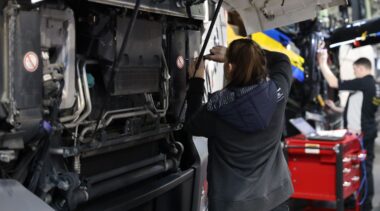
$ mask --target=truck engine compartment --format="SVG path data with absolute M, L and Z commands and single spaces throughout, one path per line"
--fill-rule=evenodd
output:
M 0 187 L 13 184 L 11 191 L 21 187 L 32 193 L 21 194 L 20 201 L 37 197 L 41 205 L 48 205 L 55 210 L 93 210 L 192 211 L 207 210 L 207 191 L 206 168 L 208 155 L 206 138 L 194 137 L 182 130 L 185 120 L 189 62 L 203 53 L 205 49 L 217 45 L 226 45 L 234 37 L 252 39 L 263 48 L 277 46 L 272 51 L 287 51 L 297 58 L 292 60 L 293 82 L 285 112 L 285 120 L 303 116 L 320 129 L 337 129 L 341 123 L 340 116 L 332 113 L 323 104 L 323 98 L 337 99 L 338 92 L 330 89 L 318 69 L 316 58 L 318 45 L 323 42 L 330 43 L 341 42 L 340 34 L 349 34 L 335 29 L 347 22 L 347 5 L 339 9 L 339 16 L 326 18 L 316 17 L 321 9 L 347 3 L 342 0 L 286 0 L 224 1 L 225 10 L 219 13 L 222 1 L 186 0 L 5 0 L 0 2 L 0 178 Z M 206 62 L 204 103 L 209 95 L 225 86 L 223 63 Z M 337 49 L 331 49 L 332 70 L 337 73 L 340 67 Z M 282 135 L 282 139 L 299 133 L 287 120 Z M 269 31 L 281 34 L 277 39 Z M 299 71 L 301 79 L 296 77 L 295 70 Z M 209 34 L 213 36 L 207 45 Z
M 6 1 L 1 4 L 0 22 L 2 70 L 0 76 L 3 83 L 0 89 L 2 95 L 0 111 L 0 177 L 17 180 L 56 210 L 110 210 L 191 210 L 195 200 L 190 193 L 200 191 L 195 178 L 197 158 L 191 138 L 181 131 L 184 114 L 180 108 L 185 99 L 188 62 L 201 45 L 202 20 L 203 14 L 201 8 L 193 7 L 193 18 L 189 18 L 185 7 L 176 6 L 174 1 L 132 3 L 128 1 L 81 1 L 57 1 L 32 4 L 21 1 Z M 157 11 L 147 13 L 147 9 Z

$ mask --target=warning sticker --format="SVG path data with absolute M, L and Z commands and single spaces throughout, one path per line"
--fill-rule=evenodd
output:
M 319 150 L 320 145 L 318 144 L 305 144 L 305 153 L 308 154 L 319 154 L 320 152 L 320 148 Z
M 185 65 L 185 61 L 183 57 L 183 55 L 182 57 L 181 55 L 177 57 L 176 64 L 178 68 L 179 69 L 183 69 L 184 65 Z
M 23 59 L 23 63 L 24 67 L 28 72 L 32 72 L 36 71 L 39 65 L 39 60 L 37 54 L 32 51 L 30 51 L 26 53 Z

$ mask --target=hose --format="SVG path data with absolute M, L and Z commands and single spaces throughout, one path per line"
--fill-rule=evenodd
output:
M 363 178 L 361 182 L 359 190 L 356 192 L 359 197 L 364 187 L 364 193 L 363 197 L 359 203 L 360 206 L 363 205 L 367 197 L 368 193 L 368 184 L 367 175 L 365 159 L 364 158 L 361 162 L 362 169 L 363 173 Z M 359 137 L 359 142 L 362 150 L 365 150 L 362 136 L 360 139 Z

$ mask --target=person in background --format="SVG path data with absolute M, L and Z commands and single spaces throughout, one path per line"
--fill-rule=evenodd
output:
M 272 210 L 279 211 L 288 211 L 286 202 L 293 193 L 293 189 L 288 168 L 281 146 L 281 137 L 284 125 L 284 113 L 287 100 L 292 81 L 292 74 L 291 67 L 288 57 L 283 54 L 262 50 L 254 41 L 247 39 L 240 39 L 232 42 L 228 48 L 218 46 L 213 48 L 210 55 L 205 56 L 206 59 L 224 63 L 225 74 L 227 85 L 224 89 L 210 95 L 208 103 L 202 106 L 202 98 L 204 94 L 204 75 L 205 69 L 202 64 L 197 71 L 192 64 L 189 70 L 190 79 L 187 97 L 188 106 L 187 113 L 187 122 L 185 127 L 189 133 L 195 136 L 203 136 L 208 138 L 209 159 L 207 176 L 209 187 L 209 211 L 268 211 Z
M 374 157 L 374 142 L 377 135 L 377 126 L 375 120 L 375 114 L 377 110 L 376 82 L 371 73 L 372 68 L 371 63 L 367 58 L 360 58 L 355 61 L 353 65 L 354 74 L 356 78 L 351 80 L 340 81 L 332 72 L 327 63 L 328 55 L 326 49 L 320 49 L 318 55 L 318 61 L 322 74 L 331 88 L 351 91 L 347 103 L 344 109 L 336 106 L 332 101 L 328 101 L 325 103 L 335 111 L 343 113 L 344 123 L 344 127 L 348 129 L 351 132 L 359 134 L 363 134 L 363 144 L 367 152 L 366 165 L 366 176 L 368 181 L 366 198 L 362 207 L 364 211 L 368 211 L 372 210 L 372 200 L 374 193 L 373 173 L 372 173 Z

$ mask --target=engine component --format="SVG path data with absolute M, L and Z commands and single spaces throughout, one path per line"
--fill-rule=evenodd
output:
M 39 27 L 40 21 L 38 12 L 32 11 L 22 11 L 17 9 L 15 5 L 10 4 L 4 11 L 4 16 L 1 23 L 5 28 L 1 27 L 3 37 L 1 41 L 1 61 L 2 66 L 0 74 L 2 86 L 0 87 L 1 101 L 1 107 L 5 109 L 0 114 L 0 125 L 2 125 L 0 132 L 0 148 L 23 148 L 23 141 L 26 141 L 35 136 L 38 131 L 42 117 L 42 66 L 40 60 L 41 49 L 40 48 L 40 32 Z
M 166 0 L 154 0 L 150 1 L 144 1 L 141 6 L 141 10 L 147 12 L 152 12 L 167 15 L 180 17 L 185 18 L 189 18 L 189 12 L 191 13 L 192 18 L 200 20 L 204 20 L 205 12 L 203 8 L 203 4 L 199 4 L 204 1 L 202 0 L 198 1 L 178 0 L 164 1 Z M 89 1 L 98 3 L 111 5 L 128 8 L 134 8 L 134 0 L 89 0 Z M 189 5 L 194 4 L 186 12 L 186 5 L 189 1 Z M 181 3 L 185 1 L 187 3 Z
M 71 121 L 76 121 L 79 117 L 80 115 L 83 111 L 85 107 L 85 103 L 84 90 L 83 84 L 79 69 L 79 61 L 78 61 L 76 66 L 76 70 L 77 86 L 79 91 L 79 95 L 77 98 L 77 108 L 73 115 L 62 117 L 60 119 L 61 122 L 63 123 Z
M 3 162 L 8 163 L 13 160 L 16 159 L 16 154 L 14 150 L 0 150 L 0 162 Z
M 44 97 L 44 101 L 43 105 L 46 107 L 58 107 L 61 100 L 59 98 L 61 97 L 63 86 L 63 81 L 64 77 L 62 73 L 63 71 L 63 65 L 48 65 L 44 67 L 43 84 Z M 44 114 L 49 114 L 47 110 Z
M 51 52 L 49 59 L 51 64 L 63 64 L 64 70 L 63 72 L 65 84 L 62 93 L 62 100 L 60 106 L 61 109 L 67 109 L 73 107 L 75 100 L 75 51 L 76 47 L 75 42 L 75 23 L 74 14 L 71 9 L 59 10 L 43 8 L 41 11 L 41 47 L 46 51 Z
M 170 159 L 168 159 L 160 164 L 152 165 L 142 168 L 137 171 L 131 173 L 127 173 L 124 175 L 114 178 L 110 181 L 100 183 L 89 188 L 89 195 L 90 199 L 92 199 L 113 191 L 114 191 L 120 188 L 120 185 L 123 185 L 125 187 L 143 180 L 158 174 L 171 170 L 176 167 L 174 161 Z
M 113 177 L 121 175 L 134 170 L 160 162 L 166 159 L 166 157 L 162 154 L 161 154 L 154 157 L 140 161 L 131 165 L 118 168 L 111 171 L 89 177 L 88 180 L 91 184 L 94 184 Z
M 105 113 L 102 118 L 102 122 L 99 126 L 99 128 L 103 128 L 107 126 L 113 121 L 117 119 L 134 117 L 138 116 L 149 115 L 152 117 L 155 117 L 155 114 L 154 114 L 148 109 L 144 107 L 138 107 L 134 108 L 131 108 L 127 109 L 110 111 Z M 91 124 L 83 129 L 79 138 L 80 142 L 86 142 L 85 137 L 85 136 L 89 131 L 93 131 L 97 128 L 95 124 Z
M 169 66 L 171 78 L 170 90 L 171 100 L 169 110 L 170 119 L 176 122 L 183 117 L 184 113 L 180 115 L 181 107 L 185 100 L 186 94 L 186 82 L 187 70 L 189 63 L 189 59 L 198 57 L 199 53 L 199 46 L 201 42 L 201 36 L 200 32 L 196 30 L 192 30 L 184 28 L 175 29 L 169 30 L 168 33 L 170 51 L 169 60 L 170 61 Z
M 152 21 L 142 20 L 137 20 L 132 32 L 135 36 L 131 36 L 129 44 L 126 47 L 123 53 L 123 57 L 115 71 L 115 77 L 109 91 L 110 91 L 112 95 L 125 95 L 150 92 L 158 92 L 159 90 L 160 72 L 162 68 L 161 60 L 161 53 L 162 27 L 160 23 Z M 104 36 L 104 40 L 98 43 L 98 55 L 106 60 L 111 61 L 115 59 L 114 55 L 115 43 L 111 32 Z M 116 45 L 116 52 L 119 52 L 124 34 L 126 25 L 130 20 L 130 18 L 120 17 L 117 20 Z M 106 71 L 104 79 L 107 85 L 111 75 L 111 71 Z M 145 28 L 150 28 L 148 33 Z M 110 65 L 107 69 L 111 69 Z
M 105 199 L 114 197 L 123 191 L 129 194 L 137 190 L 141 192 L 151 190 L 149 198 L 140 198 L 137 206 L 158 202 L 167 204 L 164 194 L 173 198 L 187 201 L 178 206 L 158 210 L 191 210 L 194 168 L 183 165 L 184 143 L 188 141 L 174 136 L 172 122 L 166 119 L 172 97 L 185 92 L 187 60 L 193 57 L 200 40 L 201 21 L 197 19 L 183 19 L 173 16 L 133 11 L 84 1 L 80 4 L 75 1 L 43 2 L 32 4 L 26 1 L 17 2 L 8 0 L 5 15 L 0 12 L 0 33 L 3 38 L 0 42 L 2 47 L 0 58 L 3 65 L 0 76 L 3 81 L 10 81 L 0 89 L 3 96 L 0 108 L 0 177 L 13 178 L 21 182 L 32 192 L 56 210 L 82 210 Z M 179 33 L 176 46 L 168 36 L 168 28 Z M 20 66 L 15 65 L 17 60 L 26 54 L 21 53 L 25 48 L 35 53 L 28 53 Z M 157 1 L 157 7 L 171 5 L 177 1 Z M 177 56 L 172 56 L 172 50 L 182 53 L 182 60 L 176 63 Z M 33 79 L 33 84 L 25 78 L 31 74 L 38 74 Z M 176 11 L 186 16 L 185 8 L 177 7 Z M 36 94 L 32 100 L 23 96 L 24 93 Z M 121 51 L 121 59 L 115 59 L 117 51 Z M 126 48 L 122 47 L 122 40 L 128 40 Z M 128 203 L 134 203 L 132 197 L 126 197 Z M 133 26 L 126 30 L 128 21 Z M 192 154 L 192 148 L 188 148 L 187 154 Z M 24 33 L 24 28 L 33 33 Z M 176 74 L 176 79 L 171 78 L 171 74 Z M 27 127 L 29 122 L 33 122 L 32 127 Z M 27 134 L 29 141 L 23 141 Z M 27 113 L 23 113 L 23 109 L 29 109 Z M 136 1 L 137 9 L 140 2 Z M 174 83 L 177 87 L 171 88 Z M 183 90 L 174 90 L 178 87 Z
M 81 116 L 80 114 L 83 109 L 78 109 L 80 112 L 76 112 L 78 113 L 78 115 L 74 114 L 74 121 L 68 124 L 65 124 L 65 127 L 68 128 L 73 128 L 77 126 L 83 122 L 91 113 L 92 109 L 92 105 L 90 93 L 87 78 L 87 72 L 86 68 L 88 64 L 93 64 L 97 62 L 91 61 L 85 61 L 83 65 L 82 70 L 81 79 L 79 79 L 79 71 L 78 74 L 78 86 L 81 85 L 83 86 L 84 98 L 84 103 L 86 108 L 83 114 Z M 79 103 L 83 102 L 83 101 L 79 102 Z

